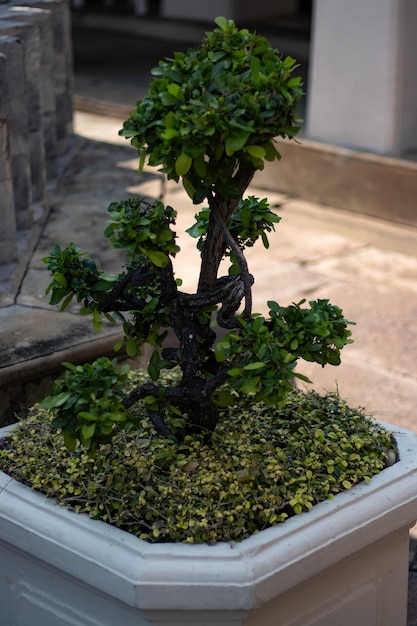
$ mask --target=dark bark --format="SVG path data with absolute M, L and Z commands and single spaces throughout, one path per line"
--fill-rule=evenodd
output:
M 218 387 L 226 380 L 227 374 L 226 368 L 220 368 L 216 375 L 206 380 L 204 384 L 199 388 L 189 388 L 181 384 L 177 386 L 169 386 L 164 388 L 165 391 L 164 396 L 166 400 L 175 404 L 179 404 L 183 401 L 187 404 L 205 402 Z M 157 395 L 162 386 L 156 383 L 144 383 L 133 390 L 125 399 L 123 403 L 126 408 L 129 408 L 141 400 L 151 395 Z
M 171 262 L 164 269 L 156 269 L 145 262 L 128 272 L 102 301 L 100 307 L 102 311 L 140 310 L 142 301 L 134 295 L 136 286 L 145 286 L 155 280 L 155 272 L 159 273 L 161 288 L 160 302 L 169 307 L 172 326 L 179 343 L 178 348 L 163 350 L 163 357 L 171 359 L 179 365 L 182 371 L 182 378 L 176 386 L 164 387 L 163 400 L 176 405 L 187 418 L 186 432 L 202 432 L 208 439 L 214 430 L 219 418 L 218 408 L 211 399 L 213 392 L 227 380 L 227 368 L 218 364 L 214 357 L 213 346 L 216 336 L 210 325 L 210 314 L 204 315 L 204 309 L 220 304 L 217 316 L 218 325 L 225 328 L 235 328 L 240 326 L 235 316 L 244 298 L 245 302 L 244 316 L 249 319 L 251 312 L 251 287 L 254 279 L 249 273 L 245 258 L 227 228 L 228 221 L 253 176 L 254 171 L 240 166 L 235 175 L 233 181 L 241 191 L 241 197 L 225 201 L 216 194 L 209 195 L 210 214 L 208 231 L 202 254 L 201 269 L 197 294 L 189 294 L 178 291 Z M 135 388 L 124 401 L 125 407 L 130 407 L 151 394 L 159 398 L 161 387 L 158 383 L 148 383 Z M 218 270 L 226 248 L 230 247 L 238 261 L 242 272 L 238 275 L 218 278 Z M 159 435 L 169 438 L 172 434 L 160 412 L 148 411 L 149 417 Z
M 201 257 L 202 261 L 198 288 L 198 292 L 207 292 L 213 289 L 216 283 L 219 266 L 223 256 L 226 245 L 222 229 L 215 215 L 211 211 L 207 236 Z M 213 198 L 213 202 L 224 225 L 227 225 L 230 217 L 238 204 L 244 192 L 252 180 L 255 170 L 243 167 L 241 164 L 233 179 L 234 184 L 242 191 L 239 197 L 227 200 L 222 199 L 218 194 L 214 194 Z

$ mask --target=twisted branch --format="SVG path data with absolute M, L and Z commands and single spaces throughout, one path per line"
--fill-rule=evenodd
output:
M 240 266 L 241 272 L 241 276 L 244 287 L 245 309 L 244 307 L 243 317 L 248 320 L 251 316 L 252 310 L 252 296 L 251 287 L 253 283 L 253 277 L 250 275 L 246 259 L 227 227 L 218 210 L 211 191 L 208 196 L 209 205 L 215 220 L 225 240 L 236 257 Z

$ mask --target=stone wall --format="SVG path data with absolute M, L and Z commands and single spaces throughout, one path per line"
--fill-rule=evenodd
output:
M 13 265 L 21 261 L 36 230 L 40 228 L 47 214 L 49 206 L 48 190 L 58 175 L 60 160 L 68 151 L 73 130 L 72 119 L 73 78 L 72 61 L 71 17 L 68 0 L 16 0 L 0 4 L 0 213 L 2 221 L 0 232 L 0 265 L 13 271 Z

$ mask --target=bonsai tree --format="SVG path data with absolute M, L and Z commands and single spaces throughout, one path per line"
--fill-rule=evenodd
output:
M 219 421 L 219 407 L 241 402 L 242 398 L 276 405 L 300 375 L 293 370 L 299 358 L 324 364 L 339 365 L 341 350 L 351 335 L 341 309 L 322 299 L 302 308 L 303 302 L 285 307 L 269 301 L 269 318 L 253 313 L 251 291 L 254 281 L 244 256 L 245 249 L 259 240 L 268 248 L 268 235 L 280 218 L 269 209 L 267 200 L 243 196 L 256 171 L 264 168 L 264 162 L 280 158 L 275 137 L 293 138 L 300 128 L 296 110 L 302 94 L 301 79 L 292 74 L 297 66 L 294 58 L 281 58 L 264 37 L 237 28 L 232 20 L 217 18 L 217 28 L 206 36 L 200 47 L 164 60 L 152 72 L 154 77 L 146 94 L 120 131 L 138 149 L 141 172 L 147 159 L 150 166 L 159 166 L 168 179 L 181 182 L 195 205 L 206 203 L 187 232 L 197 238 L 202 260 L 196 294 L 181 292 L 181 281 L 174 273 L 172 259 L 180 250 L 176 243 L 175 224 L 176 210 L 157 201 L 151 204 L 136 196 L 109 205 L 110 221 L 105 233 L 114 247 L 125 248 L 129 262 L 118 277 L 99 272 L 94 262 L 72 244 L 63 251 L 56 245 L 46 261 L 54 279 L 49 288 L 52 305 L 62 301 L 63 310 L 74 297 L 83 304 L 82 313 L 92 313 L 95 328 L 100 329 L 102 317 L 123 323 L 127 354 L 132 357 L 139 355 L 144 342 L 155 347 L 147 369 L 151 380 L 134 387 L 126 397 L 118 397 L 117 404 L 106 386 L 103 399 L 95 392 L 95 407 L 75 402 L 64 377 L 45 406 L 60 408 L 57 423 L 64 431 L 68 445 L 74 449 L 77 440 L 92 449 L 113 435 L 113 423 L 132 423 L 131 406 L 142 401 L 159 436 L 180 439 L 190 432 L 203 432 L 208 439 Z M 168 386 L 160 381 L 162 369 L 177 367 L 182 371 L 177 383 Z M 163 348 L 168 329 L 172 329 L 178 341 L 178 347 Z M 227 276 L 219 276 L 220 262 L 226 257 L 230 264 Z M 107 421 L 97 423 L 96 414 L 111 405 Z M 227 331 L 217 344 L 213 324 Z M 179 428 L 173 427 L 172 416 L 184 416 Z M 78 372 L 70 367 L 69 379 Z
M 254 175 L 269 160 L 280 159 L 275 137 L 293 138 L 299 129 L 297 108 L 302 92 L 300 79 L 292 74 L 297 67 L 293 58 L 281 58 L 261 36 L 237 29 L 232 21 L 218 17 L 216 27 L 197 48 L 160 62 L 146 96 L 140 101 L 121 131 L 139 151 L 140 171 L 147 162 L 161 169 L 170 180 L 182 183 L 193 204 L 202 205 L 188 231 L 202 254 L 197 293 L 186 293 L 174 271 L 175 256 L 180 252 L 175 235 L 176 211 L 158 200 L 150 203 L 139 197 L 131 197 L 109 205 L 110 220 L 105 233 L 113 246 L 126 250 L 127 262 L 118 276 L 99 271 L 94 261 L 72 244 L 65 249 L 55 245 L 46 260 L 53 279 L 48 289 L 53 304 L 65 309 L 75 297 L 83 313 L 92 315 L 94 328 L 100 329 L 104 319 L 123 325 L 124 338 L 119 344 L 132 359 L 140 355 L 144 343 L 154 347 L 146 373 L 105 357 L 84 365 L 68 364 L 48 396 L 0 447 L 1 466 L 13 476 L 65 504 L 136 534 L 142 540 L 199 542 L 240 539 L 294 515 L 376 473 L 396 459 L 390 434 L 336 396 L 305 393 L 294 387 L 295 379 L 307 380 L 294 369 L 299 359 L 338 366 L 341 349 L 351 341 L 349 326 L 340 309 L 324 300 L 294 303 L 286 307 L 270 300 L 268 317 L 253 312 L 251 292 L 254 281 L 245 259 L 245 249 L 259 241 L 268 248 L 268 235 L 280 220 L 266 200 L 244 195 Z M 228 262 L 228 275 L 219 275 L 221 260 Z

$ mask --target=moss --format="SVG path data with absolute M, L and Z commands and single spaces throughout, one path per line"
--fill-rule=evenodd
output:
M 225 410 L 210 443 L 206 445 L 200 437 L 188 437 L 180 443 L 170 442 L 155 435 L 144 414 L 138 413 L 138 428 L 128 433 L 118 433 L 111 444 L 103 445 L 95 457 L 90 457 L 81 449 L 71 452 L 64 447 L 61 433 L 50 428 L 51 414 L 37 405 L 33 408 L 29 417 L 18 425 L 0 446 L 0 468 L 11 476 L 56 500 L 60 504 L 128 531 L 147 541 L 208 542 L 239 540 L 309 509 L 315 504 L 372 477 L 387 465 L 387 458 L 397 453 L 391 435 L 378 424 L 331 393 L 324 396 L 293 390 L 278 408 L 264 405 L 242 406 L 239 412 Z

